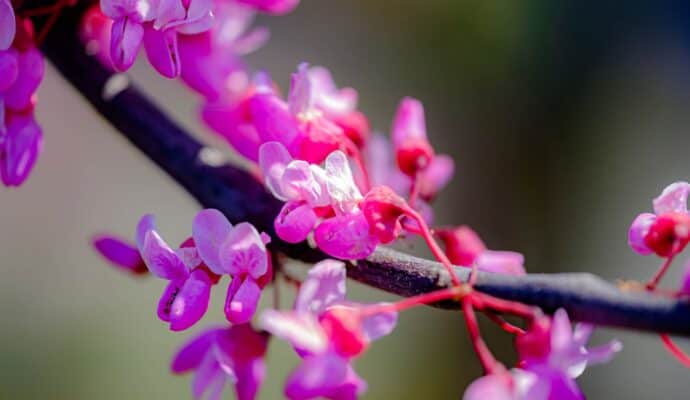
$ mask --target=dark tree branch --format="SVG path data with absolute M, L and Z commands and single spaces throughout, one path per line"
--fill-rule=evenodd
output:
M 264 231 L 273 232 L 272 221 L 281 205 L 248 173 L 232 166 L 210 167 L 201 162 L 198 156 L 203 146 L 173 122 L 132 85 L 109 100 L 102 98 L 103 87 L 112 75 L 94 59 L 86 55 L 77 37 L 77 29 L 80 10 L 72 9 L 65 14 L 54 28 L 43 47 L 45 54 L 62 74 L 91 104 L 107 120 L 128 140 L 188 191 L 202 206 L 220 209 L 232 222 L 249 221 Z M 501 298 L 518 301 L 538 306 L 548 312 L 563 307 L 573 319 L 602 325 L 669 333 L 690 336 L 690 308 L 688 302 L 640 292 L 625 292 L 591 274 L 531 274 L 519 277 L 480 273 L 477 286 L 479 290 Z M 448 286 L 449 278 L 439 263 L 413 257 L 387 248 L 380 248 L 370 257 L 351 266 L 347 272 L 350 277 L 373 287 L 402 296 L 409 296 Z M 293 258 L 310 262 L 325 258 L 322 253 L 305 245 L 292 245 L 276 240 L 272 247 Z M 462 278 L 467 277 L 467 269 L 457 268 Z M 449 307 L 454 304 L 442 304 Z

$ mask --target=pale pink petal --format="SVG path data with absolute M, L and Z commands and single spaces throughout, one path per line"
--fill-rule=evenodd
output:
M 234 324 L 243 324 L 249 322 L 256 311 L 261 294 L 261 289 L 255 280 L 249 277 L 246 278 L 234 277 L 228 288 L 224 310 L 227 320 Z
M 237 377 L 237 381 L 235 384 L 235 392 L 238 400 L 254 400 L 257 396 L 259 389 L 265 378 L 266 374 L 266 366 L 264 360 L 261 358 L 256 358 L 246 362 L 236 364 L 235 369 L 235 373 Z
M 140 221 L 137 227 L 137 244 L 141 255 L 149 270 L 155 275 L 161 278 L 171 280 L 180 279 L 184 279 L 188 276 L 189 272 L 187 268 L 175 252 L 160 236 L 155 229 L 155 223 L 152 215 L 145 215 Z
M 359 213 L 336 216 L 328 219 L 319 224 L 314 232 L 314 238 L 319 248 L 330 256 L 342 259 L 349 259 L 356 260 L 368 257 L 375 249 L 378 243 L 376 237 L 370 234 L 370 227 L 364 215 L 360 211 Z
M 187 10 L 185 8 L 182 0 L 159 0 L 153 27 L 155 30 L 162 31 L 167 28 L 171 27 L 172 23 L 183 21 L 186 19 Z M 187 2 L 191 5 L 191 0 Z
M 18 74 L 14 83 L 3 95 L 6 107 L 15 111 L 23 111 L 32 105 L 33 101 L 33 97 L 44 76 L 44 60 L 42 55 L 37 48 L 33 47 L 25 51 L 18 53 Z
M 313 207 L 321 207 L 330 204 L 330 198 L 326 188 L 327 186 L 322 178 L 325 174 L 318 166 L 312 165 L 302 160 L 294 160 L 287 165 L 284 171 L 281 181 L 281 186 L 284 193 L 288 199 L 295 200 L 303 200 Z
M 401 146 L 407 139 L 421 139 L 426 140 L 426 128 L 423 104 L 417 99 L 406 97 L 401 101 L 394 119 L 392 131 L 392 139 L 396 148 Z
M 257 50 L 267 43 L 270 37 L 270 32 L 267 28 L 261 27 L 257 27 L 247 33 L 241 37 L 237 38 L 232 44 L 231 48 L 234 53 L 238 55 L 245 55 L 253 52 Z
M 273 91 L 265 91 L 266 88 L 259 86 L 256 94 L 249 99 L 249 105 L 253 121 L 262 142 L 278 141 L 290 149 L 301 135 L 295 118 L 290 112 L 287 105 L 284 101 L 277 97 Z
M 219 258 L 221 264 L 220 269 L 226 273 L 234 276 L 247 274 L 256 279 L 265 274 L 268 269 L 268 257 L 266 248 L 262 238 L 254 226 L 245 222 L 237 225 L 229 232 L 225 241 L 221 246 Z
M 177 25 L 177 31 L 183 34 L 189 35 L 198 34 L 209 30 L 213 25 L 214 20 L 212 11 L 213 5 L 213 0 L 185 0 L 190 4 L 188 4 L 185 18 L 183 22 Z
M 199 367 L 204 357 L 211 347 L 216 338 L 217 334 L 223 330 L 219 328 L 215 328 L 205 331 L 188 341 L 183 347 L 179 349 L 172 361 L 170 368 L 173 373 L 184 373 Z
M 476 380 L 468 386 L 463 396 L 463 400 L 522 400 L 514 392 L 514 385 L 512 381 L 512 377 L 507 373 L 498 373 L 484 376 Z
M 328 307 L 344 300 L 346 292 L 346 270 L 344 262 L 333 260 L 324 260 L 314 265 L 310 270 L 307 277 L 301 285 L 295 302 L 294 309 L 299 312 L 307 312 L 315 315 L 319 315 Z
M 210 296 L 211 282 L 206 272 L 202 270 L 195 270 L 191 274 L 182 287 L 180 291 L 173 301 L 170 312 L 170 329 L 174 331 L 180 331 L 189 328 L 202 318 L 208 307 Z
M 196 248 L 205 264 L 214 272 L 220 275 L 223 271 L 219 257 L 219 254 L 221 246 L 228 236 L 233 227 L 226 217 L 219 211 L 215 209 L 206 209 L 201 211 L 195 216 L 192 226 L 192 234 Z
M 16 30 L 15 15 L 11 2 L 8 0 L 0 0 L 0 50 L 5 50 L 10 47 L 14 39 Z
M 340 389 L 341 386 L 346 383 L 348 367 L 348 362 L 343 358 L 331 352 L 307 357 L 303 360 L 302 364 L 293 371 L 287 379 L 284 395 L 291 400 L 312 399 L 323 397 L 329 398 Z
M 688 195 L 690 192 L 690 183 L 681 181 L 673 183 L 666 187 L 663 191 L 653 202 L 655 214 L 659 215 L 670 212 L 688 213 L 687 204 Z
M 355 111 L 358 98 L 357 92 L 351 88 L 344 88 L 340 90 L 336 86 L 328 69 L 320 66 L 316 66 L 309 69 L 308 73 L 315 99 L 315 105 L 331 118 L 342 116 Z
M 144 37 L 144 27 L 142 24 L 135 22 L 128 18 L 114 20 L 111 30 L 111 35 L 110 58 L 115 68 L 120 71 L 125 71 L 129 69 L 135 61 Z
M 269 309 L 264 311 L 260 316 L 259 323 L 260 327 L 281 339 L 286 340 L 292 344 L 295 348 L 312 354 L 323 352 L 328 347 L 328 341 L 326 334 L 316 318 L 312 314 L 293 312 L 281 312 Z
M 653 252 L 645 243 L 645 238 L 651 226 L 657 218 L 656 215 L 649 213 L 643 213 L 638 215 L 632 223 L 628 235 L 628 244 L 633 250 L 642 255 L 647 255 Z
M 36 122 L 32 114 L 12 116 L 9 120 L 6 127 L 7 134 L 3 145 L 4 149 L 0 151 L 0 177 L 3 183 L 7 186 L 19 186 L 27 179 L 35 164 L 42 149 L 42 143 L 43 137 L 41 128 Z
M 524 275 L 526 272 L 523 265 L 524 263 L 524 256 L 520 253 L 509 251 L 496 251 L 488 250 L 481 253 L 480 254 L 475 261 L 479 270 L 501 274 L 514 275 Z
M 382 312 L 366 317 L 362 321 L 362 329 L 366 338 L 371 342 L 389 334 L 396 328 L 398 313 L 391 311 L 389 312 Z M 377 303 L 380 305 L 384 305 L 386 303 Z
M 288 95 L 288 105 L 290 112 L 294 115 L 311 111 L 314 105 L 314 98 L 311 84 L 308 72 L 309 67 L 307 63 L 303 63 L 298 66 L 298 71 L 292 75 L 290 89 Z
M 124 240 L 110 235 L 98 235 L 92 239 L 92 244 L 97 251 L 112 264 L 130 272 L 139 273 L 147 270 L 144 262 L 139 253 L 138 249 Z
M 274 222 L 274 227 L 278 236 L 283 240 L 289 243 L 299 243 L 306 239 L 308 235 L 313 229 L 317 221 L 317 216 L 311 207 L 307 204 L 295 202 L 286 202 Z
M 218 386 L 224 384 L 226 377 L 226 372 L 221 369 L 217 361 L 213 351 L 207 352 L 197 370 L 192 381 L 192 394 L 196 400 L 200 400 L 204 394 L 203 393 L 217 391 Z
M 345 213 L 349 213 L 355 209 L 362 196 L 354 181 L 347 156 L 341 151 L 336 151 L 328 155 L 325 162 L 325 168 L 328 179 L 327 182 L 327 190 L 334 208 L 336 212 Z
M 288 200 L 287 195 L 283 189 L 282 184 L 283 175 L 287 166 L 292 160 L 292 158 L 284 145 L 279 142 L 271 141 L 260 146 L 259 151 L 259 165 L 264 177 L 265 183 L 268 188 L 277 199 L 284 201 Z
M 453 176 L 455 167 L 452 157 L 445 155 L 436 155 L 431 161 L 427 168 L 423 170 L 419 179 L 419 193 L 422 198 L 432 199 L 446 186 Z
M 145 29 L 144 38 L 144 45 L 147 57 L 152 66 L 162 75 L 168 78 L 174 78 L 180 75 L 180 62 L 177 41 L 177 32 L 173 30 L 158 31 L 152 27 L 147 25 Z

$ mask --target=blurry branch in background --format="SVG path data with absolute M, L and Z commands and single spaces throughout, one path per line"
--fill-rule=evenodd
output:
M 262 231 L 273 232 L 273 219 L 282 205 L 269 194 L 255 178 L 244 170 L 228 165 L 218 167 L 210 166 L 201 161 L 199 155 L 204 146 L 172 121 L 120 74 L 116 79 L 124 79 L 116 92 L 105 93 L 113 87 L 112 73 L 100 65 L 96 59 L 87 55 L 78 38 L 77 30 L 84 4 L 66 11 L 52 30 L 43 46 L 43 51 L 70 84 L 86 98 L 96 110 L 136 147 L 190 193 L 203 207 L 220 209 L 232 222 L 249 221 Z M 531 274 L 520 277 L 480 273 L 476 288 L 497 297 L 539 306 L 546 312 L 552 312 L 558 308 L 566 309 L 572 319 L 602 325 L 690 336 L 690 304 L 685 300 L 655 295 L 640 291 L 625 291 L 591 274 Z M 373 287 L 402 296 L 409 296 L 448 287 L 450 280 L 441 264 L 381 247 L 372 256 L 349 267 L 348 274 L 351 278 Z M 294 245 L 282 242 L 274 236 L 271 248 L 297 260 L 312 262 L 325 258 L 324 254 L 304 244 Z M 466 278 L 469 270 L 465 268 L 458 268 L 460 278 Z M 443 303 L 441 307 L 458 308 L 456 303 Z

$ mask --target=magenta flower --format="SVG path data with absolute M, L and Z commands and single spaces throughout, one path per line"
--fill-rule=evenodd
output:
M 100 4 L 102 12 L 107 16 L 113 20 L 111 33 L 110 56 L 115 68 L 122 71 L 129 69 L 132 65 L 141 46 L 144 35 L 144 23 L 152 21 L 156 16 L 158 3 L 151 0 L 101 0 Z
M 425 119 L 423 106 L 419 100 L 408 97 L 402 100 L 399 106 L 394 120 L 391 134 L 398 166 L 402 172 L 409 176 L 414 178 L 417 173 L 425 169 L 431 162 L 434 157 L 434 151 L 428 141 L 427 136 Z
M 192 392 L 195 399 L 200 399 L 208 392 L 208 399 L 221 400 L 226 383 L 233 384 L 237 400 L 252 400 L 256 398 L 259 388 L 265 377 L 265 368 L 264 356 L 266 352 L 268 339 L 267 335 L 257 332 L 248 324 L 232 325 L 228 328 L 216 328 L 208 329 L 185 344 L 177 353 L 171 363 L 171 369 L 175 374 L 180 374 L 195 370 L 195 374 L 192 384 Z
M 178 43 L 181 66 L 181 79 L 190 87 L 204 96 L 215 108 L 228 106 L 228 102 L 235 102 L 248 88 L 249 82 L 245 65 L 239 57 L 254 51 L 263 45 L 269 37 L 269 31 L 265 28 L 256 28 L 249 30 L 255 16 L 254 12 L 248 7 L 232 2 L 216 0 L 214 4 L 214 23 L 210 30 L 194 35 L 180 35 Z M 225 120 L 224 124 L 233 124 Z
M 202 262 L 197 250 L 192 241 L 186 241 L 178 250 L 173 250 L 161 237 L 155 229 L 154 217 L 150 215 L 144 215 L 137 226 L 136 239 L 137 245 L 142 258 L 151 273 L 170 282 L 164 291 L 159 302 L 157 315 L 163 321 L 169 323 L 171 330 L 176 331 L 187 329 L 203 317 L 208 307 L 211 287 L 217 280 Z
M 94 5 L 85 12 L 80 25 L 79 32 L 80 39 L 83 43 L 88 54 L 96 57 L 101 64 L 110 70 L 116 70 L 110 55 L 111 32 L 112 30 L 113 20 L 107 17 L 101 10 L 100 5 Z
M 359 208 L 359 204 L 363 198 L 354 181 L 347 157 L 340 151 L 334 151 L 325 159 L 324 168 L 301 160 L 293 160 L 285 146 L 277 142 L 267 142 L 260 147 L 259 164 L 264 176 L 266 185 L 276 198 L 286 202 L 274 223 L 277 233 L 283 240 L 294 243 L 304 240 L 312 230 L 318 247 L 331 256 L 344 259 L 358 259 L 368 257 L 379 242 L 369 231 L 369 224 Z M 323 219 L 319 222 L 319 215 L 324 215 Z
M 0 126 L 0 178 L 5 186 L 19 186 L 27 179 L 42 149 L 42 132 L 40 127 L 36 122 L 31 112 L 23 114 L 10 114 L 5 116 L 7 123 L 3 130 Z
M 638 253 L 644 255 L 655 253 L 663 258 L 681 252 L 690 239 L 690 218 L 687 208 L 687 199 L 690 192 L 690 185 L 686 182 L 675 182 L 665 188 L 662 192 L 653 202 L 654 213 L 643 213 L 638 215 L 633 222 L 629 230 L 628 241 L 631 248 Z
M 512 275 L 522 275 L 526 273 L 524 266 L 524 256 L 520 253 L 509 251 L 498 251 L 488 250 L 483 242 L 477 234 L 470 228 L 466 226 L 460 226 L 455 228 L 437 229 L 435 233 L 445 245 L 445 252 L 451 262 L 461 266 L 470 267 L 475 264 L 479 270 L 490 272 Z
M 193 237 L 200 257 L 212 272 L 218 275 L 230 275 L 232 279 L 229 285 L 224 309 L 226 317 L 231 323 L 240 324 L 249 322 L 256 311 L 263 287 L 270 282 L 272 275 L 272 268 L 267 250 L 265 246 L 271 240 L 266 234 L 260 234 L 250 223 L 241 223 L 233 227 L 222 213 L 214 209 L 207 209 L 198 213 L 193 222 Z
M 409 194 L 414 180 L 399 169 L 394 159 L 393 146 L 382 134 L 374 134 L 367 144 L 366 151 L 370 177 L 373 185 L 386 185 L 402 196 Z M 432 201 L 437 195 L 450 181 L 454 173 L 455 168 L 453 159 L 447 155 L 435 155 L 427 167 L 418 172 L 419 197 L 426 202 Z
M 288 377 L 285 389 L 285 396 L 291 399 L 310 399 L 322 397 L 332 399 L 354 399 L 366 389 L 365 383 L 355 373 L 351 366 L 351 360 L 364 352 L 372 341 L 388 334 L 395 328 L 398 313 L 385 311 L 367 315 L 365 306 L 349 302 L 345 298 L 345 286 L 346 272 L 344 263 L 333 260 L 324 260 L 313 267 L 300 288 L 293 311 L 266 310 L 261 316 L 260 322 L 263 328 L 280 338 L 289 341 L 302 358 L 302 363 Z
M 92 244 L 98 253 L 116 267 L 127 272 L 138 275 L 144 274 L 148 272 L 147 267 L 139 252 L 138 248 L 128 243 L 127 241 L 112 235 L 104 234 L 95 236 L 92 240 Z
M 239 2 L 243 3 L 256 8 L 258 10 L 267 13 L 277 15 L 285 14 L 291 12 L 298 5 L 300 0 L 239 0 Z
M 465 400 L 493 399 L 498 400 L 562 400 L 581 400 L 585 398 L 574 380 L 583 373 L 587 365 L 607 362 L 622 349 L 622 344 L 615 340 L 605 345 L 595 348 L 587 348 L 586 345 L 593 330 L 592 325 L 578 324 L 573 332 L 567 313 L 562 309 L 558 309 L 552 318 L 544 316 L 535 320 L 527 333 L 517 337 L 517 348 L 520 359 L 520 367 L 507 372 L 500 372 L 482 377 L 469 386 L 464 395 Z
M 0 0 L 0 51 L 7 50 L 11 45 L 14 39 L 16 31 L 15 14 L 10 0 Z

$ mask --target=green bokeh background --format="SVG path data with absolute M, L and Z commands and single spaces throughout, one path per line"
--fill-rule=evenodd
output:
M 292 15 L 278 18 L 260 17 L 259 23 L 270 27 L 274 36 L 266 47 L 248 58 L 253 67 L 267 69 L 285 89 L 289 74 L 301 60 L 330 67 L 340 85 L 355 86 L 374 127 L 386 133 L 399 99 L 409 94 L 425 102 L 429 134 L 435 147 L 456 157 L 457 173 L 452 186 L 438 199 L 437 220 L 444 223 L 468 223 L 477 229 L 492 248 L 524 252 L 531 272 L 591 271 L 611 280 L 623 277 L 643 280 L 654 271 L 656 259 L 635 256 L 625 245 L 627 227 L 637 212 L 650 208 L 650 201 L 668 182 L 690 178 L 689 150 L 690 36 L 675 8 L 662 2 L 385 0 L 373 1 L 306 0 Z M 184 239 L 198 206 L 179 187 L 115 133 L 50 67 L 39 93 L 38 117 L 45 129 L 45 151 L 28 183 L 19 190 L 3 190 L 0 211 L 0 399 L 190 399 L 189 378 L 170 376 L 167 366 L 172 354 L 192 333 L 171 333 L 155 316 L 155 307 L 165 282 L 153 279 L 132 279 L 106 266 L 87 246 L 89 235 L 105 230 L 131 236 L 139 215 L 156 212 L 163 233 L 172 243 Z M 369 381 L 368 399 L 455 399 L 480 372 L 457 313 L 420 308 L 403 314 L 395 334 L 379 342 L 357 362 L 357 371 Z M 687 398 L 688 373 L 667 356 L 654 335 L 604 330 L 594 340 L 622 337 L 626 349 L 612 364 L 591 369 L 578 381 L 589 398 Z M 155 76 L 143 61 L 131 73 L 181 123 L 212 144 L 221 146 L 195 118 L 197 99 L 178 84 Z M 298 359 L 284 343 L 272 342 L 269 354 L 269 375 L 260 398 L 281 399 L 281 382 Z M 502 360 L 514 361 L 509 338 L 486 324 L 488 340 Z M 351 297 L 361 300 L 392 299 L 387 295 L 349 282 Z M 222 320 L 222 289 L 216 294 L 204 324 Z M 680 264 L 666 282 L 679 278 Z

